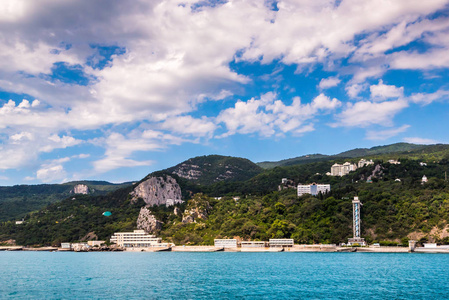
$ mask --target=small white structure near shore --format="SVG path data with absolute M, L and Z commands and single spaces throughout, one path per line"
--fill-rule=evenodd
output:
M 244 248 L 265 248 L 267 246 L 267 242 L 263 241 L 242 241 L 241 243 L 241 247 Z
M 272 247 L 293 247 L 294 243 L 294 239 L 269 239 L 269 246 Z
M 214 245 L 215 247 L 224 248 L 237 248 L 237 240 L 235 239 L 214 239 Z

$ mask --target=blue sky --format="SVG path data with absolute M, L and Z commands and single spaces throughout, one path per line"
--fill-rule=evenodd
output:
M 0 185 L 51 183 L 85 179 L 96 179 L 117 182 L 138 180 L 153 171 L 169 167 L 194 156 L 216 154 L 244 157 L 254 161 L 279 160 L 312 153 L 335 154 L 349 149 L 405 142 L 424 144 L 447 143 L 449 84 L 449 0 L 344 0 L 264 1 L 256 0 L 214 1 L 175 0 L 155 1 L 97 1 L 5 0 L 0 9 Z

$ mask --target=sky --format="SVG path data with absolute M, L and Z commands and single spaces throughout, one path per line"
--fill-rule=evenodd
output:
M 0 7 L 0 185 L 56 183 L 78 180 L 103 180 L 118 182 L 139 180 L 151 172 L 173 166 L 191 157 L 214 154 L 244 157 L 256 162 L 280 160 L 313 153 L 334 154 L 351 149 L 403 142 L 422 144 L 449 143 L 449 0 L 228 0 L 197 1 L 193 0 L 95 0 L 2 0 Z

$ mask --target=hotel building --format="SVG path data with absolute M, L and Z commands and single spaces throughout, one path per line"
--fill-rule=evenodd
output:
M 331 189 L 330 184 L 320 184 L 312 183 L 314 184 L 306 185 L 302 185 L 300 183 L 297 187 L 297 192 L 298 196 L 302 196 L 304 194 L 310 194 L 314 196 L 318 195 L 321 192 L 323 194 L 330 192 Z
M 161 243 L 161 238 L 157 238 L 153 235 L 146 234 L 144 230 L 135 230 L 132 232 L 119 232 L 115 233 L 110 239 L 111 243 L 115 243 L 119 246 L 127 248 L 133 248 L 131 247 L 137 248 L 160 247 L 167 247 L 170 245 L 167 243 Z

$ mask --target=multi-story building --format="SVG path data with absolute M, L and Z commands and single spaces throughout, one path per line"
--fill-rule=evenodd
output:
M 110 241 L 117 244 L 119 246 L 127 248 L 138 248 L 159 247 L 167 247 L 170 245 L 166 243 L 161 243 L 161 238 L 157 238 L 156 236 L 147 234 L 144 230 L 135 230 L 132 232 L 117 232 L 111 237 Z
M 354 171 L 357 169 L 357 165 L 355 164 L 351 164 L 350 162 L 346 162 L 343 164 L 337 164 L 332 165 L 331 170 L 331 176 L 343 176 L 349 174 L 349 172 Z
M 320 184 L 312 183 L 314 184 L 307 185 L 303 185 L 299 184 L 297 187 L 297 192 L 298 196 L 302 196 L 304 194 L 310 194 L 314 196 L 318 195 L 321 191 L 322 194 L 328 193 L 331 189 L 330 184 Z
M 361 159 L 358 163 L 358 168 L 361 168 L 365 166 L 372 165 L 375 163 L 372 160 L 368 161 L 364 159 Z

